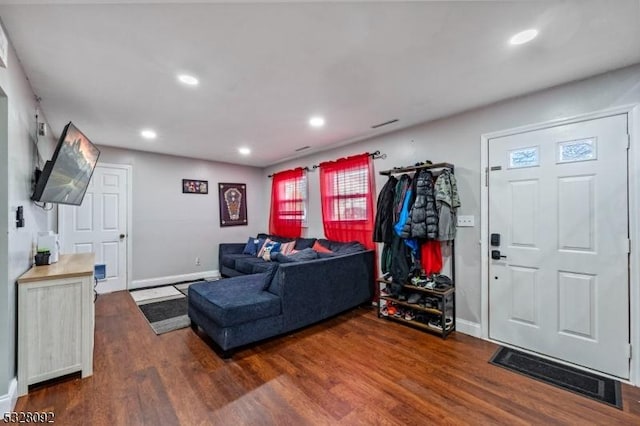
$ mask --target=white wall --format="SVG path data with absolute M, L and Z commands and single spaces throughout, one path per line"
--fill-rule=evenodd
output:
M 132 273 L 134 281 L 206 271 L 218 270 L 218 244 L 222 242 L 245 242 L 249 236 L 265 231 L 266 200 L 262 191 L 266 179 L 258 168 L 136 151 L 100 146 L 101 151 L 100 162 L 132 165 L 133 173 Z M 220 227 L 217 183 L 247 183 L 248 226 Z M 209 195 L 182 194 L 182 179 L 208 180 L 209 184 Z M 195 257 L 200 257 L 201 265 L 195 266 Z
M 0 182 L 0 409 L 6 403 L 9 386 L 16 373 L 15 357 L 17 320 L 16 305 L 16 279 L 32 266 L 32 246 L 38 231 L 53 230 L 56 211 L 46 212 L 36 206 L 30 201 L 31 191 L 31 182 L 34 166 L 35 119 L 36 105 L 34 94 L 13 51 L 10 47 L 7 68 L 0 68 L 0 91 L 2 92 L 0 102 L 0 168 L 2 175 Z M 41 138 L 39 143 L 40 151 L 45 160 L 50 158 L 54 147 L 52 138 Z M 15 219 L 17 206 L 23 206 L 24 210 L 25 228 L 17 228 Z
M 457 314 L 459 318 L 479 324 L 481 311 L 480 302 L 480 186 L 481 182 L 480 159 L 480 135 L 489 132 L 586 113 L 610 107 L 640 102 L 640 64 L 581 81 L 560 86 L 414 127 L 280 164 L 263 170 L 265 175 L 296 166 L 308 166 L 350 155 L 378 150 L 388 155 L 385 160 L 374 161 L 376 171 L 414 164 L 418 161 L 449 162 L 454 164 L 462 205 L 458 213 L 475 216 L 475 228 L 459 228 L 456 243 L 456 264 Z M 306 236 L 319 236 L 323 234 L 320 206 L 318 172 L 309 172 L 310 218 Z M 377 190 L 381 189 L 387 177 L 378 175 L 376 180 Z M 264 192 L 270 188 L 270 183 L 265 183 Z

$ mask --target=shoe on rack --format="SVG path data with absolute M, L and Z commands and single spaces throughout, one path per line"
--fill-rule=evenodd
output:
M 383 296 L 391 296 L 391 293 L 387 287 L 385 286 L 384 288 L 380 289 L 380 295 Z
M 407 301 L 407 295 L 403 293 L 400 293 L 397 297 L 398 300 L 401 301 Z
M 425 300 L 425 305 L 427 308 L 436 309 L 440 310 L 440 303 L 438 298 L 434 297 L 426 297 Z
M 445 319 L 445 328 L 446 330 L 450 330 L 452 328 L 453 324 L 453 319 L 449 317 L 448 317 L 446 318 Z
M 411 304 L 417 304 L 419 301 L 421 297 L 422 296 L 418 293 L 411 293 L 407 299 L 407 302 Z
M 435 329 L 442 331 L 442 327 L 441 322 L 439 319 L 432 319 L 428 322 L 428 326 Z
M 411 280 L 412 285 L 424 288 L 428 283 L 428 281 L 423 277 L 413 277 Z
M 384 306 L 380 308 L 380 315 L 385 316 L 385 317 L 389 315 L 388 311 L 387 306 Z
M 450 286 L 452 285 L 452 280 L 448 276 L 441 274 L 434 276 L 434 281 L 441 284 L 446 284 Z
M 413 312 L 409 310 L 405 312 L 404 319 L 408 321 L 414 320 L 415 318 L 415 316 Z

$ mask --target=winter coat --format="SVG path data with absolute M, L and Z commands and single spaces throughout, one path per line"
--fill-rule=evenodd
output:
M 389 244 L 391 243 L 393 235 L 393 207 L 396 185 L 398 181 L 395 177 L 390 176 L 388 180 L 383 187 L 378 197 L 373 239 L 374 242 L 383 242 Z
M 410 227 L 409 235 L 414 238 L 432 239 L 436 239 L 438 235 L 438 215 L 435 203 L 433 176 L 428 170 L 420 170 L 416 179 L 416 193 L 414 202 L 407 223 Z
M 461 204 L 459 198 L 455 176 L 446 168 L 437 178 L 434 189 L 435 193 L 436 207 L 438 211 L 439 219 L 438 240 L 443 241 L 447 241 L 454 240 L 456 233 L 457 211 Z

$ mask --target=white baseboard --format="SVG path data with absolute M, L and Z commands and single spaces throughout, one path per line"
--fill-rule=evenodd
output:
M 220 277 L 219 270 L 213 270 L 211 271 L 205 271 L 194 273 L 170 276 L 159 277 L 148 279 L 136 280 L 132 281 L 129 290 L 164 285 L 184 281 L 194 280 L 212 277 Z
M 469 335 L 474 337 L 481 338 L 482 335 L 481 324 L 462 319 L 456 318 L 456 331 Z
M 14 411 L 18 396 L 17 389 L 17 379 L 13 378 L 9 384 L 8 394 L 0 396 L 0 415 L 3 415 L 8 412 Z

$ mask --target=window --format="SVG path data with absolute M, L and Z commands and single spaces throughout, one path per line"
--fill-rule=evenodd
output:
M 308 207 L 307 190 L 307 182 L 306 173 L 300 176 L 284 180 L 278 183 L 279 186 L 278 191 L 281 195 L 276 202 L 279 203 L 277 210 L 280 220 L 301 220 L 303 228 L 307 226 L 307 211 Z
M 329 215 L 325 220 L 334 221 L 340 221 L 344 220 L 353 221 L 360 221 L 367 220 L 368 214 L 367 207 L 367 200 L 369 196 L 369 170 L 365 163 L 364 167 L 346 170 L 335 170 L 327 173 L 330 184 L 325 198 L 330 207 L 328 210 Z
M 284 237 L 297 238 L 301 236 L 301 230 L 302 226 L 306 226 L 307 214 L 307 182 L 305 170 L 301 168 L 295 169 L 273 174 L 271 201 L 271 208 L 269 224 L 269 233 Z
M 374 209 L 373 199 L 375 191 L 372 159 L 367 153 L 320 164 L 320 187 L 324 233 L 327 239 L 344 242 L 358 241 L 369 248 L 374 248 L 376 244 L 373 243 Z

